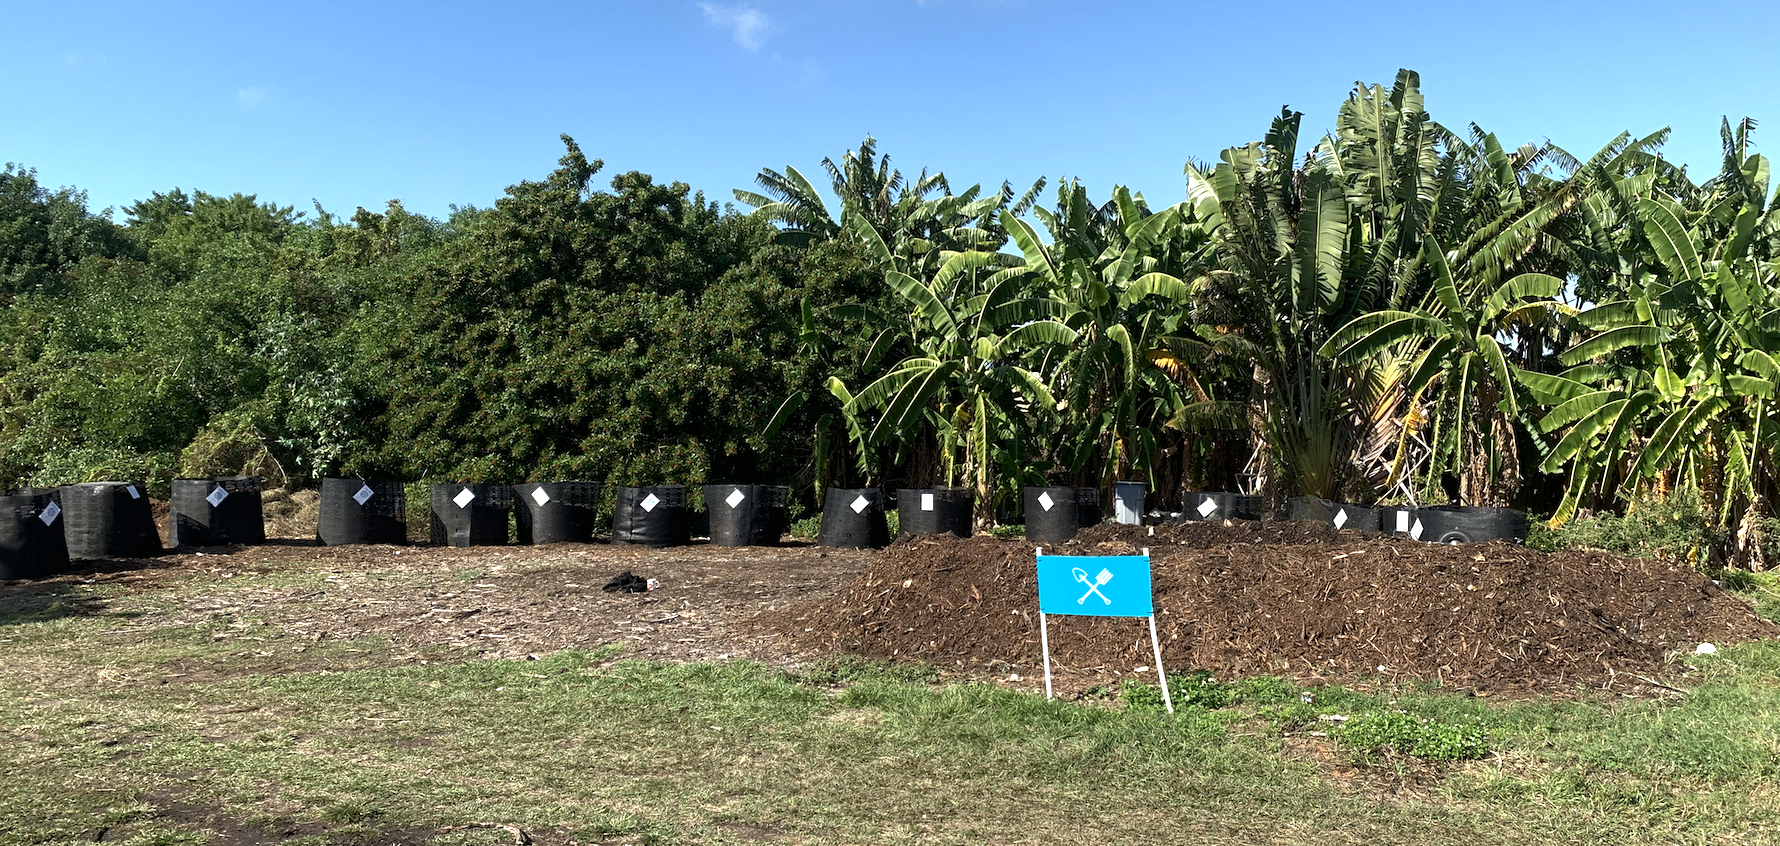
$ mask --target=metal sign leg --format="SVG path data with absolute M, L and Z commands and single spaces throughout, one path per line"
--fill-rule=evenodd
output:
M 1154 615 L 1149 616 L 1149 626 L 1154 652 L 1156 668 L 1160 681 L 1168 714 L 1174 713 L 1169 689 L 1162 661 L 1162 656 L 1158 639 Z

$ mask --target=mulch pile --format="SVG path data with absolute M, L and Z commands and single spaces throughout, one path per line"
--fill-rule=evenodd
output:
M 1201 667 L 1221 677 L 1274 673 L 1313 682 L 1420 679 L 1485 691 L 1636 686 L 1636 676 L 1663 674 L 1666 654 L 1701 642 L 1728 643 L 1780 636 L 1780 627 L 1757 617 L 1748 603 L 1725 593 L 1698 571 L 1595 552 L 1544 553 L 1505 543 L 1445 546 L 1339 532 L 1323 524 L 1242 522 L 1220 524 L 1186 523 L 1150 528 L 1102 524 L 1046 551 L 1058 554 L 1121 555 L 1151 549 L 1155 605 L 1165 664 L 1174 673 Z M 867 571 L 835 598 L 783 610 L 763 621 L 815 648 L 837 649 L 880 659 L 918 659 L 977 672 L 1039 674 L 1039 625 L 1032 543 L 946 536 L 901 540 L 877 557 Z M 1141 619 L 1051 617 L 1049 633 L 1054 666 L 1065 691 L 1127 678 L 1154 678 L 1151 644 Z

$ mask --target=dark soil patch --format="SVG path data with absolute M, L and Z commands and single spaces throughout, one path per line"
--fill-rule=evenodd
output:
M 185 827 L 206 830 L 211 834 L 206 846 L 265 846 L 301 838 L 307 843 L 320 836 L 331 846 L 421 846 L 433 842 L 440 830 L 432 828 L 393 828 L 368 831 L 361 825 L 344 832 L 330 832 L 336 827 L 322 822 L 300 823 L 286 816 L 262 816 L 251 819 L 238 818 L 220 807 L 193 802 L 168 793 L 150 792 L 141 798 L 154 808 L 143 821 L 175 824 Z M 92 842 L 122 841 L 128 837 L 128 826 L 115 829 L 101 829 L 93 833 Z
M 1049 550 L 1061 554 L 1131 554 L 1150 547 L 1158 624 L 1166 667 L 1208 669 L 1219 675 L 1281 674 L 1307 681 L 1422 680 L 1489 691 L 1562 690 L 1578 686 L 1635 685 L 1635 675 L 1660 675 L 1672 650 L 1702 642 L 1729 643 L 1780 636 L 1778 627 L 1698 573 L 1654 561 L 1587 552 L 1548 554 L 1504 543 L 1443 546 L 1340 532 L 1314 524 L 1240 522 L 1229 525 L 1188 523 L 1162 527 L 1096 526 Z M 836 598 L 761 618 L 760 625 L 792 633 L 808 646 L 886 659 L 918 659 L 969 671 L 1037 677 L 1041 670 L 1033 549 L 1031 543 L 943 537 L 901 540 L 874 560 L 870 568 Z M 1152 650 L 1142 620 L 1054 616 L 1049 624 L 1052 658 L 1065 691 L 1131 678 L 1154 680 Z

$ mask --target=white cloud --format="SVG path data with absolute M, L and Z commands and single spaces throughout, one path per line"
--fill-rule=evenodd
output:
M 270 92 L 269 87 L 256 85 L 237 89 L 236 94 L 238 100 L 248 106 L 255 106 L 264 100 Z
M 704 13 L 707 23 L 730 30 L 732 39 L 741 47 L 750 51 L 759 50 L 772 30 L 771 22 L 763 12 L 746 5 L 727 6 L 700 1 L 699 6 Z

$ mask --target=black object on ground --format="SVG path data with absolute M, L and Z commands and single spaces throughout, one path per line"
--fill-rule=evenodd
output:
M 592 541 L 596 523 L 596 512 L 600 500 L 601 484 L 589 481 L 566 481 L 550 483 L 513 485 L 515 525 L 518 542 L 522 544 L 549 544 L 567 542 L 587 543 Z
M 788 525 L 786 507 L 789 500 L 789 488 L 782 486 L 760 485 L 706 485 L 703 490 L 709 521 L 709 537 L 713 545 L 729 547 L 756 546 L 777 546 Z
M 882 548 L 890 543 L 884 493 L 878 489 L 851 489 L 829 488 L 825 493 L 817 542 L 819 546 L 842 548 Z
M 60 504 L 69 558 L 79 560 L 160 555 L 162 551 L 161 539 L 153 515 L 153 509 L 141 484 L 121 482 L 96 482 L 64 486 L 60 492 Z
M 512 494 L 511 485 L 490 483 L 446 483 L 432 485 L 430 489 L 430 542 L 436 546 L 460 547 L 502 545 L 507 542 Z
M 663 485 L 651 487 L 618 487 L 614 508 L 612 542 L 616 544 L 638 544 L 656 548 L 684 545 L 690 542 L 690 513 L 687 501 L 687 488 L 683 485 Z
M 601 590 L 608 592 L 628 592 L 637 593 L 646 592 L 649 588 L 647 579 L 635 575 L 627 570 L 610 580 Z
M 897 509 L 900 531 L 912 535 L 950 534 L 963 538 L 971 537 L 973 529 L 974 493 L 968 487 L 936 487 L 925 489 L 897 489 Z
M 330 546 L 350 544 L 404 544 L 407 538 L 405 517 L 406 497 L 402 483 L 392 481 L 368 481 L 361 479 L 323 478 L 320 492 L 317 536 L 322 543 Z
M 21 489 L 0 498 L 0 580 L 43 578 L 63 570 L 69 561 L 58 494 L 54 488 Z
M 254 545 L 266 542 L 261 491 L 262 478 L 257 475 L 206 479 L 174 479 L 172 485 L 170 542 L 174 548 L 216 546 L 230 544 Z

